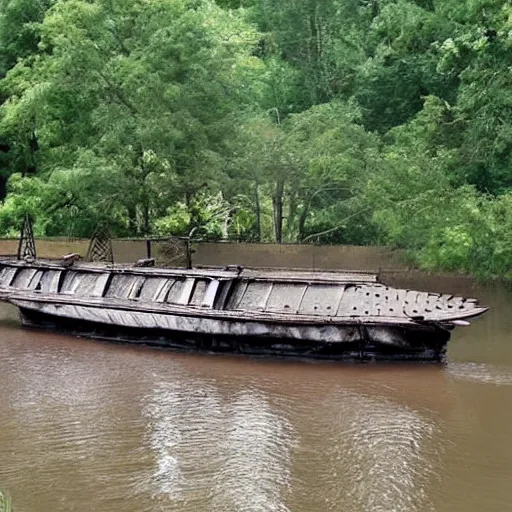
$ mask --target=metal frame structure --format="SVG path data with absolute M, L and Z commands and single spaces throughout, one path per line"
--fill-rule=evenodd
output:
M 32 219 L 30 215 L 26 214 L 21 228 L 20 237 L 18 248 L 17 257 L 18 260 L 24 260 L 31 259 L 35 260 L 37 258 L 36 247 L 32 224 Z
M 114 263 L 113 251 L 110 231 L 108 229 L 105 225 L 99 225 L 93 234 L 89 246 L 86 257 L 86 261 L 93 262 L 105 262 Z

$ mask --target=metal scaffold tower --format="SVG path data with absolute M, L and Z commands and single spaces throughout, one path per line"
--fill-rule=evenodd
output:
M 108 262 L 112 263 L 114 262 L 112 245 L 110 232 L 106 226 L 99 225 L 92 236 L 86 257 L 86 261 L 93 262 Z
M 20 260 L 36 260 L 36 248 L 32 225 L 32 219 L 30 215 L 26 214 L 22 225 L 19 243 L 18 247 L 17 258 Z

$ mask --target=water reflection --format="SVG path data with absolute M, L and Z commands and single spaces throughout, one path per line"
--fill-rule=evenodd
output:
M 224 454 L 222 466 L 215 479 L 215 493 L 212 510 L 226 511 L 231 510 L 282 512 L 290 511 L 285 503 L 287 489 L 290 483 L 291 463 L 292 452 L 295 444 L 294 435 L 291 425 L 284 415 L 273 411 L 268 399 L 264 394 L 253 389 L 237 393 L 229 403 L 227 409 L 227 433 L 220 443 L 220 452 Z
M 148 476 L 153 488 L 152 494 L 154 498 L 165 499 L 178 503 L 187 503 L 192 504 L 196 501 L 204 500 L 204 490 L 211 486 L 212 470 L 216 464 L 218 436 L 222 434 L 222 403 L 215 387 L 201 380 L 192 378 L 187 383 L 182 374 L 171 382 L 159 382 L 144 400 L 147 402 L 143 408 L 142 413 L 146 423 L 146 431 L 145 438 L 154 454 L 154 467 Z
M 443 455 L 442 422 L 435 415 L 418 410 L 393 398 L 396 394 L 392 385 L 378 385 L 380 379 L 368 382 L 347 380 L 334 386 L 318 382 L 305 393 L 305 383 L 288 382 L 290 387 L 283 386 L 283 380 L 257 381 L 248 376 L 242 389 L 235 383 L 213 377 L 198 379 L 182 366 L 178 379 L 174 373 L 172 381 L 161 381 L 149 394 L 143 412 L 147 422 L 146 439 L 154 455 L 151 472 L 145 475 L 145 481 L 151 481 L 153 498 L 170 506 L 169 510 L 254 511 L 286 512 L 293 510 L 342 510 L 347 512 L 422 511 L 434 510 L 431 491 L 439 482 L 439 469 Z M 429 373 L 433 378 L 443 379 L 443 371 Z M 361 386 L 372 393 L 356 391 Z
M 195 379 L 186 386 L 177 382 L 161 382 L 151 394 L 143 413 L 147 420 L 147 439 L 155 457 L 153 470 L 150 476 L 153 488 L 153 497 L 159 500 L 167 500 L 173 503 L 173 509 L 201 510 L 208 504 L 209 509 L 217 511 L 238 511 L 285 512 L 289 510 L 282 501 L 283 490 L 289 482 L 290 468 L 290 456 L 293 444 L 287 422 L 272 411 L 264 395 L 256 390 L 245 390 L 223 398 L 215 386 L 202 380 Z
M 325 417 L 315 437 L 321 437 L 326 450 L 322 457 L 316 458 L 317 467 L 322 468 L 317 475 L 318 498 L 310 501 L 308 505 L 318 510 L 382 512 L 386 511 L 409 512 L 434 510 L 427 491 L 435 479 L 432 463 L 439 458 L 439 449 L 432 450 L 432 442 L 439 437 L 439 428 L 435 423 L 416 411 L 383 398 L 356 393 L 348 390 L 340 390 L 329 395 L 331 416 Z

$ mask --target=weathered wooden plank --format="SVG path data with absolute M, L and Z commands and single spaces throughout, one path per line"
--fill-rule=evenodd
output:
M 40 289 L 40 283 L 44 273 L 42 270 L 38 270 L 33 276 L 29 283 L 28 284 L 27 289 L 30 290 L 35 290 Z
M 413 317 L 421 315 L 420 310 L 418 303 L 418 298 L 420 293 L 416 291 L 409 290 L 406 295 L 404 303 L 404 311 L 406 315 Z
M 362 294 L 357 286 L 347 286 L 344 291 L 343 295 L 340 302 L 337 314 L 338 317 L 358 317 L 363 315 L 365 305 L 364 300 L 364 295 Z
M 217 297 L 215 302 L 214 307 L 221 310 L 225 309 L 227 304 L 228 299 L 236 283 L 232 280 L 224 280 L 219 282 L 221 285 L 221 290 Z
M 163 288 L 169 283 L 169 279 L 157 277 L 147 277 L 144 282 L 140 291 L 139 300 L 144 301 L 157 301 L 161 293 Z M 164 300 L 160 300 L 161 303 Z
M 239 274 L 239 271 L 226 270 L 214 268 L 208 270 L 204 269 L 194 269 L 155 267 L 136 267 L 119 264 L 115 265 L 89 262 L 85 263 L 81 262 L 76 262 L 73 266 L 73 270 L 89 273 L 102 273 L 107 271 L 113 274 L 122 275 L 126 274 L 133 275 L 163 277 L 215 277 L 221 279 L 237 278 Z M 35 268 L 59 270 L 67 270 L 59 262 L 46 260 L 38 260 L 32 263 L 10 259 L 0 259 L 0 266 L 4 267 L 21 268 Z
M 106 291 L 105 296 L 109 298 L 130 299 L 137 299 L 145 279 L 143 276 L 135 275 L 114 275 Z M 89 275 L 90 280 L 94 279 L 94 275 Z
M 438 301 L 438 297 L 429 293 L 425 292 L 420 292 L 417 298 L 417 303 L 421 314 L 425 314 L 431 312 L 434 304 Z
M 98 276 L 96 282 L 92 291 L 91 294 L 94 297 L 103 297 L 106 291 L 106 287 L 107 287 L 110 276 L 107 272 Z
M 228 301 L 226 305 L 225 309 L 233 310 L 237 310 L 244 296 L 246 291 L 249 284 L 246 280 L 235 284 L 234 283 L 235 288 L 231 297 Z
M 171 281 L 170 287 L 166 296 L 165 301 L 170 304 L 176 304 L 180 297 L 182 288 L 183 288 L 186 279 L 176 279 Z

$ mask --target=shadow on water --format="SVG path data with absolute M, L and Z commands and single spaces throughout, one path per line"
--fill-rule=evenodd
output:
M 0 485 L 11 493 L 16 510 L 21 512 L 87 510 L 230 512 L 340 511 L 345 512 L 503 511 L 512 503 L 512 448 L 508 441 L 512 412 L 512 349 L 509 345 L 511 294 L 504 287 L 479 287 L 465 280 L 453 291 L 477 297 L 494 308 L 469 328 L 456 330 L 446 365 L 348 365 L 189 355 L 138 347 L 120 346 L 18 329 L 14 310 L 0 310 L 0 411 Z M 426 277 L 414 286 L 435 289 L 437 283 Z

